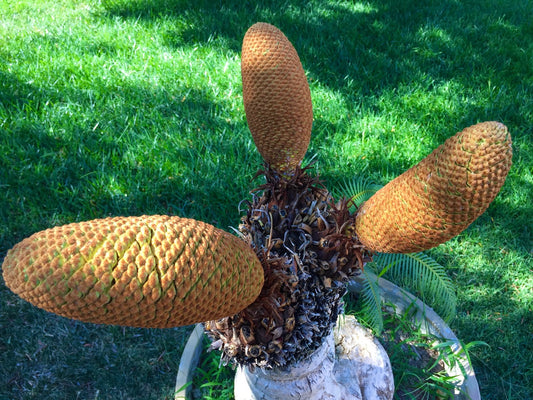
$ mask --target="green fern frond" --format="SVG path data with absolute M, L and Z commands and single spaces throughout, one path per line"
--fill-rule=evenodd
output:
M 452 282 L 441 265 L 429 256 L 423 253 L 399 254 L 387 254 L 379 253 L 374 256 L 374 263 L 379 266 L 378 274 L 411 291 L 419 297 L 427 304 L 436 310 L 446 322 L 451 320 L 456 311 L 456 297 Z
M 383 186 L 375 183 L 373 183 L 369 178 L 359 177 L 354 177 L 350 179 L 344 179 L 343 181 L 337 189 L 332 190 L 334 197 L 337 198 L 343 197 L 351 199 L 356 207 L 359 207 L 363 202 L 367 200 Z
M 379 336 L 383 329 L 383 317 L 381 307 L 381 301 L 380 288 L 378 282 L 378 277 L 374 274 L 368 271 L 372 264 L 367 264 L 362 272 L 365 278 L 363 282 L 361 294 L 362 298 L 362 310 L 365 320 L 374 332 Z

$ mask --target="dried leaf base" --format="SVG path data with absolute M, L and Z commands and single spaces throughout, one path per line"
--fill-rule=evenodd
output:
M 390 361 L 384 349 L 368 330 L 359 325 L 353 316 L 340 316 L 335 330 L 324 339 L 324 343 L 308 358 L 288 368 L 262 369 L 257 367 L 252 373 L 248 367 L 238 366 L 235 379 L 235 400 L 317 399 L 332 400 L 388 400 L 393 398 L 394 390 L 394 381 Z

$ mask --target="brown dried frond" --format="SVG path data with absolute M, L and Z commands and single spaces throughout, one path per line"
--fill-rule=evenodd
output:
M 306 193 L 310 192 L 316 195 L 320 192 L 327 193 L 327 189 L 318 177 L 312 176 L 307 173 L 311 168 L 312 164 L 302 167 L 298 166 L 293 169 L 290 175 L 278 172 L 267 163 L 262 168 L 255 176 L 264 175 L 266 179 L 266 183 L 253 190 L 252 193 L 261 192 L 266 197 L 265 202 L 279 207 L 280 204 L 287 205 L 291 204 L 295 207 L 297 206 L 301 196 Z
M 220 320 L 206 323 L 207 332 L 214 339 L 213 348 L 222 348 L 224 362 L 233 361 L 245 365 L 265 367 L 284 366 L 301 359 L 316 349 L 334 325 L 342 307 L 342 297 L 345 291 L 344 282 L 359 272 L 370 257 L 348 228 L 355 224 L 347 209 L 347 203 L 342 201 L 336 204 L 317 178 L 311 177 L 303 170 L 296 168 L 294 175 L 288 179 L 267 168 L 264 172 L 268 182 L 260 187 L 262 194 L 253 198 L 239 228 L 245 239 L 256 252 L 264 268 L 265 284 L 256 301 L 236 315 Z

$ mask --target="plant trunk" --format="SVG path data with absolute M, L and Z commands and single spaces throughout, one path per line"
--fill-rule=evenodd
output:
M 290 367 L 268 369 L 256 368 L 252 371 L 247 367 L 239 366 L 235 378 L 235 400 L 313 399 L 364 400 L 391 400 L 394 392 L 394 383 L 390 361 L 384 349 L 368 330 L 359 325 L 353 316 L 341 316 L 335 329 L 324 340 L 323 344 L 307 358 Z

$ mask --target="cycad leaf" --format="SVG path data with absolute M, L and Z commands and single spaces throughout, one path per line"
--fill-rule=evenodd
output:
M 375 183 L 374 183 L 367 177 L 355 177 L 343 180 L 338 189 L 332 191 L 336 198 L 344 197 L 351 199 L 356 207 L 358 207 L 367 200 L 383 186 Z
M 378 273 L 388 279 L 401 286 L 405 287 L 417 295 L 427 304 L 433 308 L 442 316 L 444 320 L 448 321 L 455 315 L 456 307 L 456 297 L 452 282 L 441 265 L 424 253 L 396 254 L 391 254 L 379 253 L 374 256 L 374 261 L 379 267 Z
M 378 336 L 380 335 L 383 328 L 383 317 L 381 307 L 381 301 L 380 290 L 378 282 L 378 277 L 374 274 L 368 272 L 368 268 L 372 265 L 368 263 L 363 271 L 364 278 L 363 287 L 361 292 L 362 298 L 362 306 L 366 321 Z

